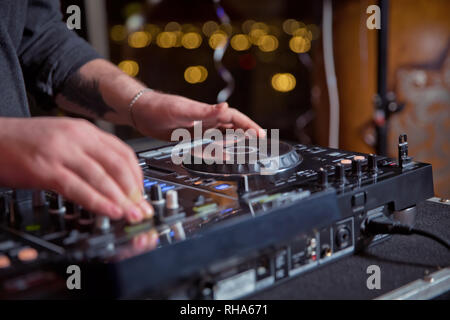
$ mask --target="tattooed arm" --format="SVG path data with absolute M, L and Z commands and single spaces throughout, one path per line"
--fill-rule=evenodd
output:
M 129 109 L 129 104 L 139 91 L 145 88 L 143 84 L 125 74 L 113 64 L 101 59 L 96 59 L 87 63 L 65 81 L 62 91 L 56 97 L 57 104 L 65 110 L 95 118 L 103 118 L 114 123 L 132 125 L 133 121 Z M 162 139 L 170 140 L 171 132 L 177 128 L 192 128 L 195 121 L 203 121 L 203 129 L 214 127 L 252 129 L 258 132 L 261 128 L 254 122 L 234 108 L 229 108 L 227 103 L 212 105 L 199 102 L 179 96 L 152 91 L 146 91 L 136 102 L 133 107 L 133 116 L 136 127 L 142 134 Z
M 65 110 L 92 118 L 102 118 L 117 124 L 132 124 L 128 109 L 128 105 L 133 98 L 141 89 L 146 88 L 143 84 L 125 74 L 110 62 L 102 59 L 96 59 L 87 63 L 67 79 L 61 91 L 56 98 L 56 102 L 58 106 Z

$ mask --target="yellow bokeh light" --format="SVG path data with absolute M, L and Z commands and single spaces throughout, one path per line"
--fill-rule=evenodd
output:
M 282 27 L 285 33 L 292 35 L 294 31 L 300 28 L 305 27 L 305 24 L 294 19 L 288 19 L 284 21 Z
M 249 35 L 250 37 L 251 42 L 256 45 L 259 45 L 260 43 L 261 38 L 266 35 L 267 35 L 267 32 L 265 30 L 261 29 L 255 29 L 251 30 Z
M 200 66 L 191 66 L 186 69 L 184 73 L 184 78 L 188 83 L 193 84 L 200 83 L 205 81 L 208 75 L 207 69 L 205 67 L 198 65 Z
M 177 41 L 177 37 L 175 33 L 173 32 L 169 32 L 165 31 L 158 34 L 157 39 L 156 41 L 158 46 L 162 48 L 170 48 L 175 46 Z
M 292 35 L 295 37 L 302 37 L 311 41 L 313 38 L 312 32 L 305 27 L 301 27 L 293 31 Z
M 231 24 L 227 23 L 223 24 L 220 25 L 220 30 L 224 31 L 228 36 L 231 36 L 233 31 L 233 28 Z
M 126 28 L 122 25 L 116 25 L 111 28 L 110 35 L 111 39 L 116 42 L 120 42 L 126 39 L 127 35 L 127 31 Z
M 276 91 L 283 92 L 288 92 L 294 89 L 296 85 L 296 80 L 294 76 L 292 74 L 288 73 L 276 73 L 272 78 L 271 82 L 272 86 Z
M 177 31 L 181 31 L 181 25 L 177 22 L 172 22 L 174 21 L 170 22 L 166 25 L 166 26 L 164 30 L 165 31 L 172 32 Z
M 215 22 L 213 21 L 208 21 L 203 25 L 202 29 L 203 33 L 208 37 L 212 36 L 214 32 L 215 32 L 219 29 L 219 25 Z
M 154 24 L 146 24 L 144 28 L 145 31 L 149 32 L 152 36 L 152 38 L 156 38 L 157 34 L 161 31 L 160 27 Z
M 175 34 L 176 38 L 176 39 L 174 47 L 180 47 L 182 46 L 182 42 L 183 32 L 179 31 L 174 31 L 173 33 Z
M 299 36 L 296 36 L 292 37 L 289 43 L 289 46 L 292 51 L 296 53 L 304 53 L 310 50 L 311 46 L 311 44 L 310 39 Z
M 125 73 L 130 76 L 135 77 L 139 72 L 139 66 L 137 62 L 132 60 L 124 60 L 118 64 L 119 69 L 120 69 Z
M 181 42 L 184 48 L 185 47 L 187 49 L 194 49 L 198 48 L 201 44 L 202 43 L 202 39 L 201 35 L 195 32 L 190 32 L 183 35 L 182 38 Z
M 254 20 L 246 20 L 242 25 L 242 30 L 243 32 L 248 34 L 249 33 L 250 33 L 252 27 L 255 22 Z
M 137 31 L 129 35 L 128 39 L 128 43 L 130 47 L 137 48 L 143 48 L 149 45 L 152 37 L 150 33 L 145 31 Z
M 251 26 L 251 30 L 254 30 L 259 29 L 265 31 L 267 33 L 269 32 L 269 28 L 268 25 L 262 22 L 257 22 L 255 23 Z
M 247 50 L 250 48 L 251 44 L 249 39 L 247 35 L 243 34 L 237 34 L 232 37 L 230 42 L 233 49 L 237 51 L 242 51 Z
M 271 35 L 265 35 L 264 37 L 263 35 L 259 41 L 259 49 L 264 52 L 271 52 L 277 49 L 279 44 L 278 40 L 275 36 Z
M 217 49 L 217 48 L 225 46 L 226 43 L 228 38 L 226 33 L 222 31 L 218 31 L 214 33 L 213 33 L 209 39 L 209 44 L 212 49 Z

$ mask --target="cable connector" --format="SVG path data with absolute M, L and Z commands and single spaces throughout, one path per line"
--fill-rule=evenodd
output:
M 450 249 L 450 245 L 447 241 L 440 237 L 427 231 L 416 229 L 412 227 L 393 220 L 383 215 L 372 218 L 369 218 L 364 222 L 363 227 L 363 232 L 370 236 L 374 236 L 380 234 L 393 234 L 410 235 L 414 234 L 419 235 L 435 240 L 448 249 Z

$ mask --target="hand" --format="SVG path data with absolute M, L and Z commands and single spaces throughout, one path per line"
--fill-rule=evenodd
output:
M 2 153 L 0 160 L 0 185 L 13 188 L 22 188 L 52 190 L 61 194 L 66 198 L 79 204 L 91 211 L 108 216 L 114 219 L 125 218 L 131 222 L 138 222 L 153 215 L 153 209 L 142 197 L 142 186 L 143 176 L 135 155 L 131 148 L 112 135 L 103 132 L 85 120 L 46 118 L 21 119 L 17 118 L 0 118 L 0 149 Z
M 133 107 L 133 117 L 136 123 L 136 127 L 142 134 L 165 140 L 170 140 L 171 134 L 174 129 L 181 128 L 193 129 L 194 121 L 202 121 L 203 130 L 210 128 L 220 128 L 222 129 L 231 128 L 235 129 L 240 128 L 244 130 L 253 129 L 259 136 L 264 136 L 264 130 L 248 117 L 237 110 L 229 107 L 227 103 L 223 103 L 215 105 L 210 105 L 179 96 L 150 91 L 145 93 L 136 103 Z

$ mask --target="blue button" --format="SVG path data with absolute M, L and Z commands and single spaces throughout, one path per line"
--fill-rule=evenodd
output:
M 146 179 L 144 181 L 144 187 L 146 188 L 150 187 L 158 182 L 154 181 L 153 181 Z
M 215 189 L 218 190 L 224 190 L 229 188 L 231 186 L 228 184 L 222 184 L 215 186 Z
M 175 186 L 167 186 L 161 189 L 163 193 L 164 192 L 165 192 L 175 188 Z

